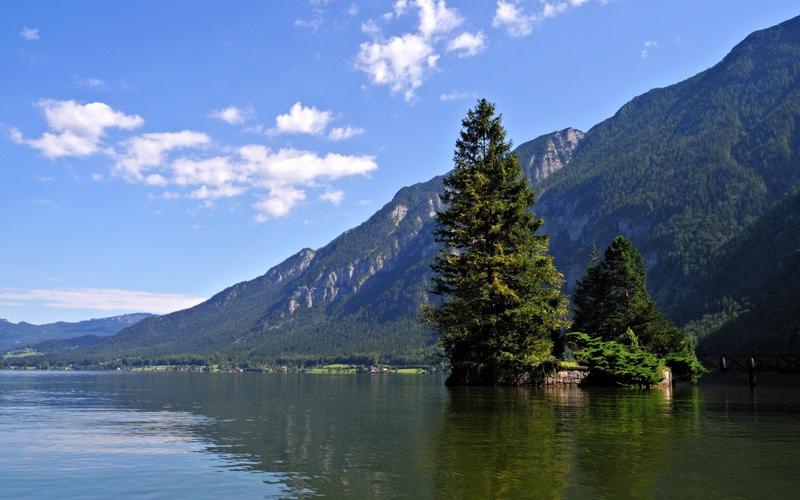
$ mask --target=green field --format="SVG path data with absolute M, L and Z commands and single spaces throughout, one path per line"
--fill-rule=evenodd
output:
M 307 373 L 318 374 L 342 374 L 357 373 L 359 368 L 355 365 L 339 364 L 330 364 L 326 365 L 314 367 L 307 370 Z
M 29 349 L 22 350 L 5 352 L 2 356 L 3 359 L 8 359 L 21 358 L 40 355 L 42 353 Z
M 398 368 L 394 370 L 393 369 L 392 373 L 405 374 L 422 374 L 427 373 L 427 370 L 426 370 L 422 368 Z

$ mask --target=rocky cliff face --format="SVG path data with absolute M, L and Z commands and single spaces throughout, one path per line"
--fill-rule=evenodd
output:
M 523 171 L 534 186 L 541 182 L 570 163 L 576 148 L 585 135 L 582 131 L 572 128 L 566 129 L 542 136 L 536 139 L 521 144 L 515 151 L 520 160 Z
M 346 232 L 328 245 L 320 249 L 310 261 L 307 268 L 295 281 L 284 302 L 273 307 L 271 317 L 284 319 L 289 315 L 301 314 L 305 309 L 326 308 L 336 303 L 344 305 L 360 293 L 377 274 L 384 277 L 407 273 L 401 258 L 411 247 L 433 256 L 436 250 L 432 236 L 434 216 L 442 206 L 438 194 L 441 187 L 441 177 L 399 191 L 393 200 L 360 226 Z

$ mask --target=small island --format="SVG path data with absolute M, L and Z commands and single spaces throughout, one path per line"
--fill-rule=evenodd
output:
M 535 194 L 526 179 L 493 104 L 482 98 L 464 119 L 454 155 L 454 171 L 444 180 L 443 209 L 436 215 L 436 237 L 441 247 L 434 263 L 433 293 L 441 300 L 423 307 L 422 317 L 440 332 L 440 344 L 452 367 L 447 385 L 540 385 L 565 379 L 567 383 L 648 387 L 671 381 L 672 375 L 696 381 L 703 369 L 681 331 L 657 309 L 646 287 L 646 273 L 642 257 L 632 243 L 622 236 L 616 237 L 600 259 L 596 251 L 577 287 L 572 308 L 568 297 L 561 291 L 565 281 L 549 252 L 548 236 L 539 232 L 544 221 L 534 214 Z M 573 362 L 572 375 L 560 378 L 556 375 L 565 362 Z

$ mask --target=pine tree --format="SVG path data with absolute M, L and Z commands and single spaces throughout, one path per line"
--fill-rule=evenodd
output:
M 574 329 L 607 340 L 627 343 L 627 330 L 631 329 L 643 347 L 651 352 L 661 355 L 685 351 L 686 347 L 681 332 L 658 311 L 647 289 L 645 268 L 642 256 L 631 242 L 619 235 L 606 250 L 602 259 L 591 262 L 576 289 L 574 300 Z
M 441 334 L 441 343 L 453 366 L 468 364 L 495 367 L 532 367 L 551 357 L 552 333 L 568 326 L 567 298 L 562 294 L 563 276 L 556 270 L 552 256 L 548 255 L 549 239 L 537 233 L 543 223 L 530 210 L 536 198 L 522 171 L 493 104 L 482 98 L 463 121 L 454 156 L 454 171 L 445 179 L 442 199 L 447 208 L 438 214 L 436 237 L 441 246 L 433 267 L 435 274 L 433 292 L 444 299 L 432 311 L 430 318 Z
M 593 246 L 591 256 L 583 277 L 576 283 L 576 289 L 573 301 L 573 318 L 574 326 L 585 332 L 593 332 L 598 329 L 601 317 L 598 310 L 598 303 L 596 299 L 600 294 L 598 287 L 599 283 L 599 269 L 600 259 L 597 246 Z

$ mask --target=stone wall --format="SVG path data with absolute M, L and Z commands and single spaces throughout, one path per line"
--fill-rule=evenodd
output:
M 589 370 L 587 367 L 580 366 L 572 368 L 563 368 L 545 376 L 544 385 L 548 386 L 557 385 L 580 385 L 589 374 Z M 672 374 L 670 368 L 665 366 L 662 381 L 654 387 L 672 387 Z
M 544 385 L 577 385 L 581 383 L 588 374 L 589 372 L 588 368 L 584 367 L 574 367 L 576 368 L 564 369 L 560 369 L 550 374 L 545 377 Z
M 451 368 L 451 372 L 446 382 L 448 386 L 468 385 L 489 386 L 566 386 L 595 385 L 600 381 L 587 379 L 590 374 L 590 368 L 579 366 L 568 368 L 561 368 L 551 372 L 539 371 L 533 372 L 505 367 L 496 367 L 483 365 L 475 363 L 462 363 Z M 672 374 L 669 368 L 664 368 L 662 381 L 653 387 L 672 387 Z

